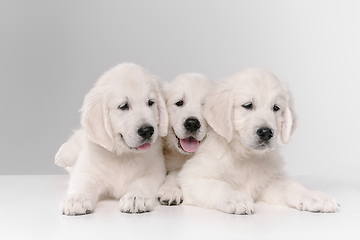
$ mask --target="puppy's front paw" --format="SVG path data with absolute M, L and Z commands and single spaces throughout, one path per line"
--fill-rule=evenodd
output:
M 166 184 L 165 184 L 161 186 L 158 192 L 158 198 L 159 202 L 163 205 L 178 205 L 182 203 L 183 201 L 183 199 L 182 190 L 178 187 L 174 185 Z
M 340 205 L 333 198 L 329 196 L 324 193 L 317 191 L 305 191 L 304 193 L 297 197 L 297 199 L 296 208 L 301 211 L 320 212 L 324 212 L 328 213 L 337 212 L 339 211 Z
M 126 213 L 142 213 L 152 211 L 155 206 L 156 203 L 155 199 L 150 198 L 140 193 L 127 193 L 120 199 L 119 203 L 120 211 Z
M 255 209 L 254 208 L 254 202 L 252 198 L 244 193 L 237 191 L 235 191 L 228 196 L 227 199 L 224 199 L 223 203 L 220 210 L 226 213 L 236 214 L 243 215 L 249 215 L 253 213 Z
M 89 195 L 85 194 L 82 194 L 78 195 L 72 195 L 68 196 L 68 198 L 61 203 L 61 212 L 66 215 L 82 215 L 87 214 L 92 212 L 94 208 L 95 202 Z

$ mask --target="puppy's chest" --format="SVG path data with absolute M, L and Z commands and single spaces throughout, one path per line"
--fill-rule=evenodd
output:
M 186 163 L 186 161 L 190 159 L 192 155 L 188 155 L 182 154 L 177 151 L 167 151 L 169 152 L 164 152 L 164 156 L 165 160 L 166 170 L 169 171 L 180 170 L 182 166 Z
M 118 198 L 122 197 L 126 192 L 130 184 L 143 175 L 146 170 L 146 163 L 141 159 L 137 159 L 137 157 L 133 158 L 113 159 L 106 164 L 107 170 L 103 171 L 105 176 L 106 176 L 107 194 L 113 197 Z
M 265 164 L 261 162 L 248 160 L 236 162 L 233 167 L 233 170 L 228 177 L 231 183 L 236 189 L 236 190 L 241 191 L 247 194 L 253 198 L 256 199 L 265 187 L 268 186 L 271 181 L 275 178 L 276 174 L 276 169 L 270 166 L 270 167 Z
M 145 170 L 147 165 L 145 161 L 142 160 L 144 159 L 134 157 L 133 158 L 129 158 L 121 159 L 112 163 L 111 167 L 113 174 L 113 178 L 119 183 L 121 183 L 133 180 L 139 177 Z

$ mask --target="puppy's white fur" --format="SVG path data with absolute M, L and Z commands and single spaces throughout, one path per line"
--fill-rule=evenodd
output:
M 166 167 L 168 173 L 164 183 L 159 190 L 158 197 L 161 204 L 168 205 L 176 205 L 182 203 L 182 192 L 177 182 L 178 173 L 184 163 L 194 155 L 194 153 L 187 152 L 180 146 L 180 140 L 190 136 L 193 136 L 199 142 L 200 146 L 205 139 L 207 134 L 207 123 L 203 116 L 203 111 L 206 93 L 211 89 L 213 82 L 202 74 L 188 73 L 180 75 L 164 87 L 167 104 L 167 109 L 169 116 L 169 125 L 168 134 L 165 139 L 164 150 L 163 150 L 165 159 Z M 194 118 L 199 120 L 201 127 L 192 133 L 187 130 L 184 123 L 188 118 Z M 184 105 L 178 106 L 175 104 L 180 101 L 182 101 Z
M 168 126 L 168 117 L 165 104 L 161 92 L 160 80 L 142 68 L 134 64 L 124 63 L 113 68 L 104 74 L 85 97 L 81 112 L 81 122 L 82 128 L 76 132 L 72 138 L 61 147 L 55 158 L 56 164 L 67 167 L 71 175 L 67 199 L 62 203 L 61 212 L 67 215 L 85 214 L 92 211 L 99 198 L 106 197 L 120 198 L 120 210 L 124 212 L 138 213 L 152 210 L 156 204 L 157 192 L 165 177 L 165 168 L 162 150 L 162 140 L 157 136 L 166 136 Z M 139 135 L 138 129 L 143 126 L 153 126 L 154 132 L 150 139 L 144 139 Z M 148 151 L 139 151 L 144 143 L 152 145 Z M 127 103 L 128 109 L 119 109 Z M 150 100 L 155 103 L 149 105 Z
M 216 83 L 214 88 L 208 95 L 205 106 L 204 115 L 210 126 L 208 138 L 199 148 L 191 160 L 186 162 L 179 174 L 178 178 L 184 197 L 184 203 L 206 208 L 214 209 L 228 213 L 243 214 L 252 214 L 254 210 L 254 201 L 262 200 L 271 204 L 277 204 L 291 207 L 301 210 L 317 212 L 338 212 L 339 206 L 334 199 L 321 192 L 307 190 L 298 183 L 288 179 L 284 170 L 284 162 L 279 153 L 279 147 L 277 141 L 278 134 L 283 143 L 287 143 L 296 127 L 296 117 L 291 96 L 288 90 L 273 74 L 261 69 L 246 69 Z M 273 130 L 273 137 L 266 141 L 260 141 L 257 130 L 265 127 Z M 253 104 L 251 109 L 245 108 L 249 103 Z M 280 107 L 279 111 L 274 111 L 274 105 Z

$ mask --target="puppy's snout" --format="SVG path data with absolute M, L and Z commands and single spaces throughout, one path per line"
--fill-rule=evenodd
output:
M 269 128 L 259 128 L 256 132 L 256 133 L 259 137 L 261 140 L 266 141 L 270 140 L 273 136 L 273 130 Z
M 138 129 L 138 134 L 143 138 L 148 140 L 149 139 L 150 139 L 154 132 L 154 128 L 151 126 L 143 126 Z
M 193 132 L 197 131 L 200 127 L 201 125 L 198 119 L 196 118 L 190 118 L 186 119 L 186 120 L 184 124 L 185 128 L 191 132 Z

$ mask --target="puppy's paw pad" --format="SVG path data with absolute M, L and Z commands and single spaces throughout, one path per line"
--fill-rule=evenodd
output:
M 67 215 L 81 215 L 88 214 L 92 212 L 94 207 L 94 202 L 89 196 L 84 194 L 85 195 L 74 195 L 70 196 L 65 200 L 61 203 L 61 210 L 62 214 Z
M 179 187 L 171 185 L 167 185 L 165 184 L 161 186 L 158 193 L 158 198 L 159 202 L 163 205 L 168 205 L 172 206 L 173 205 L 178 205 L 182 203 L 183 202 L 183 198 L 182 191 Z

